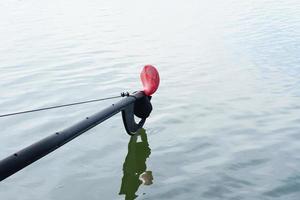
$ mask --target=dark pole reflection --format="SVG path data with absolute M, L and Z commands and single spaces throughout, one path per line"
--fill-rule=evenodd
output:
M 128 146 L 128 152 L 125 161 L 123 165 L 123 176 L 120 190 L 119 195 L 125 195 L 125 200 L 132 200 L 137 197 L 136 193 L 138 189 L 141 184 L 147 185 L 151 185 L 153 180 L 152 171 L 147 171 L 146 160 L 150 156 L 151 152 L 148 142 L 146 133 L 144 129 L 140 129 L 137 134 L 131 137 Z

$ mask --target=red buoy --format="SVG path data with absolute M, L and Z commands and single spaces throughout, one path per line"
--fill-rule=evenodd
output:
M 151 96 L 158 88 L 160 81 L 160 79 L 159 74 L 157 70 L 154 66 L 150 65 L 145 65 L 140 75 L 141 80 L 143 85 L 143 89 L 144 93 L 148 96 Z

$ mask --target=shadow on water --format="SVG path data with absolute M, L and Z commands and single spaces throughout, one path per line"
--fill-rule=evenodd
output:
M 132 200 L 139 196 L 135 194 L 138 190 L 138 189 L 141 184 L 146 185 L 151 185 L 153 180 L 152 171 L 147 170 L 146 161 L 149 156 L 150 156 L 151 152 L 148 141 L 146 132 L 144 129 L 140 129 L 137 134 L 131 137 L 128 146 L 128 152 L 123 165 L 123 174 L 121 186 L 120 190 L 119 195 L 125 195 L 125 200 Z

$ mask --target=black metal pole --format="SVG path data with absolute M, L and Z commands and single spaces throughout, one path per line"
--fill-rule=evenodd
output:
M 133 104 L 137 100 L 141 99 L 145 96 L 143 92 L 137 92 L 127 97 L 97 113 L 87 118 L 60 132 L 57 132 L 27 147 L 7 157 L 0 161 L 0 181 L 1 181 L 41 158 L 53 151 L 85 132 L 109 118 L 123 110 L 129 105 Z

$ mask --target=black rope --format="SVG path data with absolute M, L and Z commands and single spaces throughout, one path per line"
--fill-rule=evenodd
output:
M 118 98 L 122 97 L 129 96 L 129 93 L 127 92 L 122 92 L 121 95 L 115 96 L 104 98 L 90 100 L 78 102 L 67 104 L 58 105 L 54 106 L 41 108 L 37 109 L 23 111 L 11 113 L 5 114 L 0 115 L 0 117 L 6 117 L 16 115 L 30 113 L 34 112 L 47 110 L 59 108 L 64 107 L 72 106 L 77 105 L 90 103 L 102 101 L 111 99 Z

